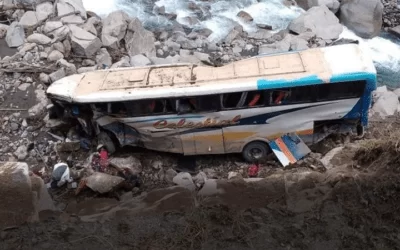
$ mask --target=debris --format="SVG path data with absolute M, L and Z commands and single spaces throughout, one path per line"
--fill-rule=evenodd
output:
M 283 136 L 273 141 L 270 141 L 269 144 L 273 152 L 284 167 L 288 166 L 290 164 L 294 164 L 312 151 L 307 147 L 307 145 L 294 133 L 283 135 Z
M 84 179 L 84 181 L 85 185 L 94 191 L 103 194 L 103 193 L 107 193 L 111 191 L 123 182 L 124 182 L 124 178 L 103 173 L 95 172 L 94 174 Z
M 259 165 L 260 164 L 256 163 L 251 165 L 248 167 L 248 176 L 251 177 L 257 177 L 259 172 Z
M 179 186 L 180 186 L 187 189 L 191 191 L 195 191 L 196 187 L 193 181 L 192 176 L 188 173 L 182 172 L 173 178 L 173 182 Z
M 60 142 L 56 144 L 55 145 L 55 151 L 58 152 L 71 152 L 78 151 L 80 148 L 80 141 L 74 141 L 70 142 Z
M 60 187 L 64 185 L 68 182 L 69 183 L 70 183 L 74 180 L 70 177 L 70 170 L 67 164 L 62 162 L 57 164 L 56 164 L 53 169 L 52 176 L 51 188 L 56 188 Z

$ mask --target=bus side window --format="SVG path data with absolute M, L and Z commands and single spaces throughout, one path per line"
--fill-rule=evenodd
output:
M 96 103 L 95 105 L 94 103 L 95 111 L 103 113 L 109 113 L 107 112 L 108 110 L 108 103 Z
M 111 103 L 111 113 L 116 114 L 126 114 L 127 112 L 127 110 L 125 104 L 121 102 L 114 102 L 116 103 Z
M 270 97 L 269 104 L 272 105 L 281 105 L 290 103 L 291 93 L 290 89 L 283 89 L 279 90 L 274 90 L 270 92 Z
M 251 91 L 247 93 L 246 101 L 245 102 L 245 106 L 251 107 L 255 107 L 264 106 L 265 104 L 264 96 L 265 92 L 263 91 Z
M 242 92 L 238 92 L 234 93 L 230 93 L 222 94 L 222 107 L 225 108 L 229 109 L 232 108 L 236 108 L 241 105 L 239 105 L 242 99 Z
M 219 108 L 219 95 L 208 95 L 204 96 L 200 96 L 196 97 L 196 112 L 204 112 L 217 111 Z

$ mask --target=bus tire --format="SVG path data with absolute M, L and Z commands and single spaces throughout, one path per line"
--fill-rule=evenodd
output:
M 102 131 L 102 133 L 101 131 L 97 137 L 98 143 L 99 146 L 100 144 L 104 145 L 109 153 L 110 154 L 112 154 L 116 152 L 116 146 L 110 135 L 106 132 Z
M 270 149 L 268 145 L 264 142 L 259 141 L 255 141 L 250 143 L 245 146 L 242 152 L 243 158 L 248 162 L 254 162 L 255 160 L 259 161 L 260 160 L 266 159 L 266 158 L 270 152 Z

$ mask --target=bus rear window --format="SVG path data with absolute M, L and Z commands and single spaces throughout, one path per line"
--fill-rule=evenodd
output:
M 353 81 L 351 82 L 329 83 L 325 84 L 317 85 L 317 101 L 325 101 L 342 99 L 351 98 L 356 98 L 361 97 L 364 91 L 365 85 L 365 81 Z

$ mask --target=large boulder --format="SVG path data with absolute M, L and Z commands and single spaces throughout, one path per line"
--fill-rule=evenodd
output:
M 8 28 L 9 28 L 9 25 L 1 24 L 0 25 L 0 39 L 2 39 L 6 36 Z
M 35 43 L 41 45 L 47 45 L 51 43 L 51 39 L 48 37 L 42 34 L 36 33 L 33 34 L 27 37 L 27 41 L 30 43 Z
M 80 28 L 75 25 L 69 25 L 69 29 L 71 30 L 70 37 L 71 35 L 72 49 L 75 53 L 76 54 L 82 56 L 91 57 L 101 48 L 102 44 L 99 38 L 81 28 Z
M 39 24 L 39 20 L 36 14 L 36 12 L 32 11 L 28 11 L 20 18 L 22 19 L 18 22 L 25 28 L 32 28 L 38 25 Z
M 353 31 L 359 36 L 363 38 L 372 38 L 378 35 L 382 27 L 383 5 L 380 0 L 349 0 L 345 1 L 342 1 L 342 4 L 340 8 L 340 21 L 347 27 Z
M 57 12 L 59 17 L 64 16 L 60 19 L 65 23 L 69 23 L 78 24 L 84 23 L 84 20 L 88 19 L 87 18 L 87 14 L 85 8 L 84 8 L 82 0 L 59 0 L 57 4 Z M 66 15 L 74 12 L 78 12 L 78 14 L 74 15 Z
M 143 28 L 142 24 L 139 19 L 136 18 L 129 23 L 125 37 L 126 50 L 130 56 L 134 56 L 138 54 L 144 54 L 148 57 L 156 56 L 156 49 L 154 44 L 155 40 L 153 33 Z
M 47 19 L 50 15 L 54 14 L 54 9 L 52 3 L 48 2 L 44 2 L 36 6 L 36 14 L 39 21 L 43 21 Z
M 324 5 L 328 7 L 331 11 L 335 13 L 339 10 L 340 6 L 340 2 L 337 0 L 297 0 L 297 2 L 298 6 L 306 10 L 307 10 L 315 6 L 319 6 Z
M 17 227 L 29 222 L 34 222 L 39 220 L 39 212 L 46 210 L 55 210 L 54 204 L 42 179 L 34 175 L 29 175 L 29 168 L 26 163 L 18 162 L 2 162 L 0 168 L 0 231 L 9 228 Z
M 120 48 L 119 47 L 119 43 L 124 37 L 125 36 L 128 25 L 130 19 L 128 15 L 123 11 L 116 11 L 111 13 L 102 21 L 103 25 L 102 34 L 101 39 L 105 47 L 110 47 L 116 49 Z
M 290 23 L 289 28 L 292 32 L 299 34 L 309 31 L 314 32 L 317 37 L 326 40 L 330 40 L 337 39 L 342 32 L 343 28 L 338 19 L 325 5 L 313 7 L 306 12 L 302 14 L 297 18 Z
M 6 40 L 8 46 L 11 47 L 18 47 L 24 44 L 25 35 L 24 28 L 17 22 L 13 22 L 9 27 L 7 31 Z

